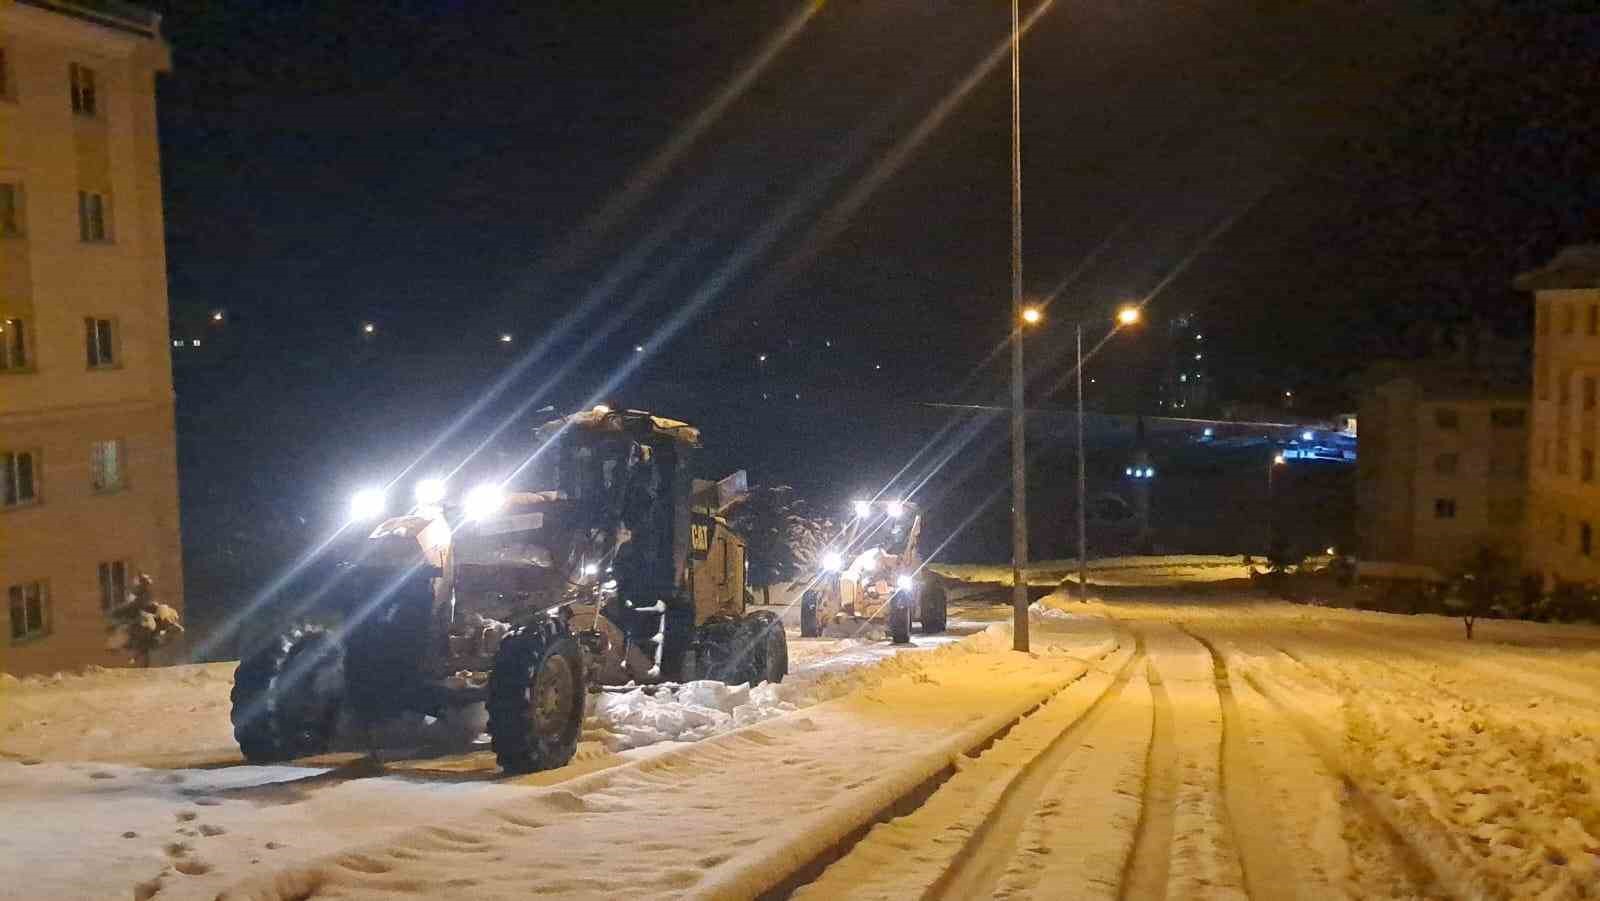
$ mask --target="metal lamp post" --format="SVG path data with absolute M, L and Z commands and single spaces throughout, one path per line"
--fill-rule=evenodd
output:
M 1087 575 L 1086 502 L 1086 486 L 1085 423 L 1083 386 L 1085 377 L 1084 368 L 1082 323 L 1078 322 L 1075 327 L 1077 415 L 1078 535 L 1078 576 L 1081 601 L 1087 602 L 1089 598 Z M 1141 320 L 1140 308 L 1136 305 L 1128 305 L 1120 309 L 1116 318 L 1118 328 L 1135 325 Z
M 1023 304 L 1022 279 L 1020 77 L 1020 27 L 1019 0 L 1011 0 L 1011 168 L 1012 232 L 1011 239 L 1012 308 L 1011 411 L 1012 479 L 1013 606 L 1014 650 L 1025 652 L 1029 650 L 1027 585 L 1024 573 L 1027 563 L 1025 404 L 1022 328 L 1026 318 Z

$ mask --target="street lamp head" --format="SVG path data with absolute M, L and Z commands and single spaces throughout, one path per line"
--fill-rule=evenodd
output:
M 1027 307 L 1022 310 L 1021 315 L 1023 322 L 1029 325 L 1035 325 L 1042 321 L 1043 315 L 1041 310 L 1037 307 Z
M 1273 461 L 1273 465 L 1283 465 L 1287 462 L 1285 456 L 1281 453 L 1274 455 Z
M 1139 323 L 1141 319 L 1141 312 L 1138 306 L 1129 305 L 1121 308 L 1117 314 L 1117 322 L 1123 326 L 1131 326 Z

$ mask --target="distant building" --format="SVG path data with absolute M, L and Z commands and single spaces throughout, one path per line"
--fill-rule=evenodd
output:
M 1496 363 L 1468 359 L 1378 366 L 1367 377 L 1359 408 L 1360 450 L 1357 466 L 1358 533 L 1362 560 L 1426 564 L 1446 573 L 1459 569 L 1478 548 L 1487 546 L 1515 559 L 1519 552 L 1526 490 L 1528 394 L 1520 362 L 1512 356 Z
M 106 609 L 119 602 L 140 571 L 153 575 L 159 599 L 182 609 L 176 462 L 162 203 L 157 140 L 155 74 L 169 69 L 169 49 L 160 36 L 158 15 L 111 0 L 0 0 L 0 397 L 0 589 L 6 608 L 0 651 L 0 672 L 29 673 L 87 664 L 117 665 L 128 656 L 106 650 Z
M 1213 395 L 1212 367 L 1205 332 L 1197 318 L 1190 313 L 1170 318 L 1167 324 L 1167 357 L 1159 390 L 1158 406 L 1166 413 L 1176 416 L 1198 416 L 1208 409 Z
M 1530 486 L 1530 510 L 1525 533 L 1525 567 L 1541 574 L 1548 580 L 1600 581 L 1600 551 L 1595 531 L 1600 528 L 1600 483 L 1596 482 L 1597 420 L 1597 382 L 1600 378 L 1600 244 L 1567 248 L 1545 267 L 1518 277 L 1516 287 L 1535 293 L 1534 396 L 1529 452 L 1532 463 Z

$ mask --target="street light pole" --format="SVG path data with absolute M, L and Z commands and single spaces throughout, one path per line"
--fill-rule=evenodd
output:
M 1013 593 L 1014 650 L 1029 651 L 1027 582 L 1025 577 L 1028 549 L 1026 509 L 1025 374 L 1023 359 L 1023 321 L 1021 201 L 1020 44 L 1021 38 L 1019 0 L 1011 0 L 1011 174 L 1012 230 L 1011 239 L 1012 313 L 1010 321 L 1013 332 L 1011 370 L 1011 394 Z
M 1086 470 L 1084 424 L 1084 372 L 1082 324 L 1078 322 L 1075 331 L 1076 354 L 1077 422 L 1078 515 L 1078 547 L 1079 555 L 1078 577 L 1081 601 L 1087 602 L 1089 598 L 1087 579 L 1086 504 Z

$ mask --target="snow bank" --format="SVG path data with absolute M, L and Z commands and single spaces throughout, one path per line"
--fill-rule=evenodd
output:
M 661 686 L 653 689 L 637 688 L 623 693 L 603 692 L 594 697 L 583 739 L 598 741 L 611 751 L 619 751 L 665 741 L 697 741 L 737 728 L 766 720 L 798 709 L 797 705 L 782 698 L 780 684 L 762 683 L 753 688 L 747 685 L 731 686 L 712 681 L 696 681 L 677 686 Z

